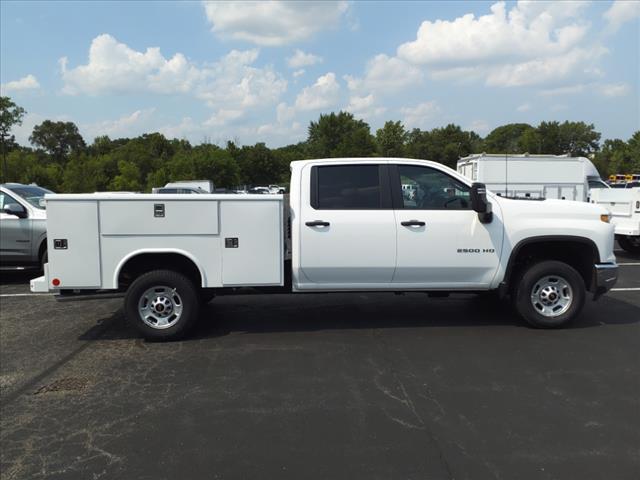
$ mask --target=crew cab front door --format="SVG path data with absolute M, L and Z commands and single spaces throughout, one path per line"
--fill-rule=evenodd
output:
M 503 229 L 500 212 L 494 210 L 493 222 L 484 224 L 479 221 L 478 214 L 471 209 L 470 187 L 441 170 L 423 165 L 406 163 L 389 165 L 397 232 L 397 264 L 392 283 L 409 288 L 467 289 L 489 287 L 498 267 L 502 247 Z
M 301 288 L 312 289 L 354 289 L 381 288 L 390 284 L 396 265 L 396 231 L 395 216 L 392 208 L 387 164 L 352 163 L 347 165 L 326 162 L 322 164 L 309 164 L 302 170 L 302 181 L 306 188 L 302 189 L 299 226 L 300 230 L 299 252 L 300 276 L 297 280 Z

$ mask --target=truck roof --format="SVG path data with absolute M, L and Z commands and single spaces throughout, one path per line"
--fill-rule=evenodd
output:
M 568 154 L 559 155 L 547 154 L 513 154 L 505 153 L 493 154 L 482 153 L 478 154 L 471 154 L 465 157 L 461 157 L 457 162 L 460 163 L 467 161 L 486 159 L 503 159 L 507 157 L 511 159 L 522 159 L 524 160 L 528 159 L 533 160 L 550 159 L 559 160 L 578 160 L 582 161 L 588 159 L 584 157 L 573 157 Z
M 429 160 L 412 158 L 392 157 L 346 157 L 342 158 L 324 158 L 301 160 L 292 161 L 291 166 L 300 168 L 309 163 L 321 162 L 334 163 L 347 163 L 351 162 L 356 163 L 379 163 L 402 162 L 408 162 L 419 161 L 426 164 L 429 164 L 440 167 L 445 166 L 444 164 Z

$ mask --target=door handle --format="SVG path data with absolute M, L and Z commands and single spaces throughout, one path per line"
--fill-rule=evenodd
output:
M 415 226 L 424 226 L 427 224 L 423 221 L 415 220 L 410 220 L 408 221 L 402 221 L 401 224 L 403 226 L 408 226 L 406 227 Z
M 331 224 L 330 223 L 325 221 L 320 220 L 316 220 L 314 221 L 310 221 L 305 223 L 306 226 L 313 227 L 321 226 L 322 227 L 327 227 Z

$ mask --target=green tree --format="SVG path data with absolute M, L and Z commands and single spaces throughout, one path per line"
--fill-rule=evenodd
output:
M 84 192 L 89 193 L 103 190 L 108 182 L 100 161 L 100 157 L 95 156 L 91 157 L 83 152 L 73 154 L 64 167 L 62 177 L 62 191 L 69 192 Z
M 376 133 L 376 141 L 378 154 L 384 157 L 400 157 L 404 156 L 405 149 L 405 145 L 408 135 L 403 125 L 400 121 L 387 121 L 382 128 L 378 129 Z
M 267 185 L 280 179 L 285 172 L 285 168 L 277 159 L 273 152 L 262 143 L 258 143 L 250 147 L 246 146 L 241 148 L 239 165 L 241 174 L 242 182 L 251 185 Z
M 636 173 L 640 172 L 640 131 L 636 131 L 626 143 L 620 139 L 605 140 L 600 151 L 595 154 L 594 159 L 594 163 L 602 175 Z
M 21 125 L 23 117 L 26 112 L 23 108 L 17 105 L 8 97 L 0 96 L 0 139 L 2 151 L 3 166 L 2 175 L 2 181 L 10 181 L 7 163 L 7 154 L 11 149 L 15 147 L 15 137 L 10 132 L 15 125 Z
M 67 122 L 46 120 L 39 125 L 35 126 L 29 140 L 33 144 L 43 149 L 50 154 L 57 163 L 62 164 L 65 162 L 68 155 L 73 152 L 79 152 L 85 148 L 85 143 L 76 126 L 73 122 Z
M 556 121 L 551 122 L 543 122 L 538 126 L 536 130 L 539 143 L 539 148 L 536 153 L 560 155 L 565 154 L 572 156 L 588 156 L 599 149 L 599 142 L 601 134 L 596 131 L 593 124 L 587 124 L 583 122 L 573 122 L 565 121 L 562 124 Z
M 122 160 L 118 162 L 118 174 L 114 177 L 109 186 L 110 189 L 116 191 L 132 191 L 136 192 L 142 189 L 140 169 L 135 163 L 128 161 Z
M 599 141 L 601 137 L 600 133 L 596 131 L 593 124 L 587 124 L 583 122 L 572 122 L 564 121 L 559 128 L 559 133 L 562 150 L 572 156 L 588 156 L 599 150 Z
M 458 159 L 471 153 L 480 151 L 482 144 L 482 138 L 474 132 L 462 130 L 458 125 L 450 124 L 442 128 L 435 128 L 428 132 L 417 129 L 412 130 L 409 134 L 406 148 L 408 155 L 412 158 L 424 159 L 436 161 L 451 167 L 455 169 Z
M 488 134 L 484 141 L 484 146 L 483 151 L 490 153 L 523 153 L 527 150 L 522 150 L 523 143 L 522 138 L 527 133 L 535 130 L 531 125 L 523 123 L 515 123 L 501 126 L 496 128 Z
M 345 156 L 362 157 L 373 155 L 376 149 L 374 138 L 371 134 L 369 125 L 361 120 L 356 120 L 351 113 L 342 111 L 338 113 L 322 114 L 317 122 L 311 122 L 308 129 L 308 137 L 307 142 L 309 154 L 317 158 L 325 158 Z

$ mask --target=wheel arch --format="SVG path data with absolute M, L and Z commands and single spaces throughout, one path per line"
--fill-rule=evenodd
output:
M 193 281 L 196 286 L 203 287 L 206 285 L 206 274 L 199 261 L 190 253 L 180 249 L 164 248 L 156 249 L 141 249 L 131 252 L 121 259 L 114 272 L 113 281 L 114 288 L 120 288 L 126 279 L 124 275 L 130 275 L 136 277 L 145 272 L 158 269 L 166 269 L 175 270 L 185 274 Z
M 527 238 L 518 242 L 511 252 L 507 265 L 504 278 L 501 287 L 508 289 L 521 268 L 537 260 L 557 260 L 565 262 L 577 270 L 583 278 L 586 288 L 590 289 L 592 285 L 593 265 L 600 262 L 600 256 L 597 246 L 594 241 L 586 237 L 566 235 L 553 235 L 551 236 L 539 236 Z

